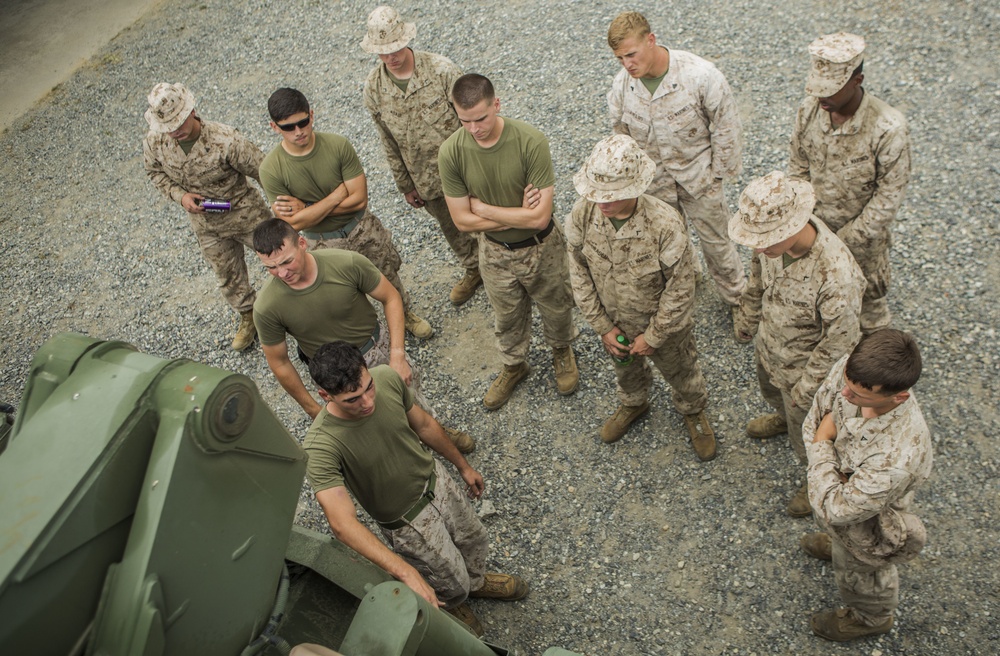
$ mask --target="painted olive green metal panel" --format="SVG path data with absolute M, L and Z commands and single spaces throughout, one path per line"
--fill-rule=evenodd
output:
M 245 377 L 183 360 L 167 361 L 136 352 L 130 345 L 64 334 L 50 341 L 37 353 L 6 450 L 0 456 L 0 654 L 194 655 L 236 655 L 262 632 L 271 610 L 285 557 L 306 567 L 298 580 L 314 588 L 293 593 L 284 627 L 291 633 L 344 636 L 341 652 L 350 656 L 378 655 L 471 656 L 507 655 L 508 651 L 479 641 L 449 615 L 430 606 L 401 583 L 326 534 L 291 526 L 304 473 L 304 454 L 259 397 L 253 383 Z M 336 632 L 317 628 L 326 623 L 338 624 Z M 349 594 L 361 599 L 356 613 Z
M 85 633 L 98 604 L 107 564 L 121 557 L 152 436 L 142 434 L 144 412 L 127 421 L 160 371 L 171 363 L 136 353 L 130 348 L 73 335 L 54 338 L 36 353 L 8 448 L 0 458 L 0 538 L 0 648 L 0 652 L 29 643 L 36 649 L 19 653 L 66 653 Z M 88 372 L 64 385 L 87 352 L 97 356 Z M 113 361 L 138 356 L 141 364 L 123 368 Z M 63 622 L 60 632 L 51 631 L 54 616 Z M 44 650 L 36 643 L 40 635 L 44 640 Z
M 196 363 L 162 360 L 135 352 L 130 346 L 70 336 L 53 339 L 36 356 L 7 451 L 0 456 L 0 544 L 0 653 L 68 654 L 94 620 L 88 652 L 98 654 L 236 654 L 260 631 L 270 611 L 304 472 L 304 455 L 263 402 L 250 379 Z
M 365 594 L 339 652 L 349 656 L 496 656 L 496 652 L 473 635 L 457 620 L 433 607 L 401 582 L 391 581 L 376 586 Z
M 347 546 L 328 535 L 298 526 L 293 526 L 289 538 L 285 558 L 293 562 L 306 566 L 359 599 L 363 598 L 367 589 L 384 582 L 395 580 L 386 572 Z

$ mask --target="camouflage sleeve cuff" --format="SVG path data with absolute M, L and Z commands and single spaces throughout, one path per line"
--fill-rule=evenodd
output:
M 812 401 L 819 386 L 806 385 L 804 380 L 800 379 L 800 381 L 791 389 L 790 394 L 794 402 L 797 407 L 807 409 L 811 407 Z
M 643 334 L 644 338 L 648 346 L 654 349 L 658 349 L 663 343 L 663 338 L 659 335 L 649 325 Z
M 657 349 L 661 347 L 673 333 L 671 332 L 662 333 L 658 331 L 650 324 L 643 334 L 647 345 L 654 349 Z
M 806 446 L 808 461 L 810 478 L 812 478 L 814 473 L 821 478 L 825 472 L 823 465 L 829 463 L 832 467 L 836 462 L 836 455 L 833 441 L 810 442 Z
M 593 321 L 592 326 L 599 336 L 602 336 L 615 328 L 615 324 L 605 315 Z

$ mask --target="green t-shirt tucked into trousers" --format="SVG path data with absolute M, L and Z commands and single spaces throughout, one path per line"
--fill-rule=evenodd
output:
M 458 130 L 442 144 L 439 154 L 439 170 L 445 195 L 454 198 L 473 196 L 487 204 L 499 207 L 521 207 L 525 188 L 529 183 L 540 190 L 555 185 L 555 175 L 547 138 L 539 131 L 525 122 L 504 117 L 504 127 L 498 142 L 489 148 L 482 148 L 466 129 Z M 528 229 L 508 229 L 489 233 L 490 237 L 503 242 L 512 243 L 528 239 L 540 231 Z
M 375 389 L 375 410 L 370 416 L 355 420 L 339 419 L 323 408 L 305 436 L 303 447 L 308 454 L 307 479 L 315 492 L 344 485 L 371 517 L 380 522 L 389 522 L 399 518 L 414 505 L 423 492 L 434 467 L 433 457 L 410 426 L 406 414 L 413 407 L 413 396 L 397 373 L 386 364 L 370 369 Z
M 330 194 L 341 184 L 364 174 L 364 170 L 356 151 L 346 138 L 338 134 L 315 132 L 315 144 L 312 151 L 305 155 L 297 156 L 287 153 L 280 144 L 267 154 L 260 166 L 260 179 L 269 203 L 273 205 L 278 195 L 289 195 L 309 204 L 316 203 Z M 364 209 L 351 213 L 326 217 L 319 223 L 309 228 L 310 232 L 332 232 L 342 228 L 353 219 L 363 217 Z

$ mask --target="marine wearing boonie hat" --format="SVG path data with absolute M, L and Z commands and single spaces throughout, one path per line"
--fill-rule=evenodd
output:
M 397 11 L 390 6 L 379 6 L 369 14 L 367 22 L 367 33 L 361 43 L 362 50 L 374 54 L 390 54 L 404 49 L 415 36 L 416 28 L 414 23 L 405 23 Z
M 636 198 L 643 194 L 649 186 L 655 174 L 655 163 L 630 136 L 619 134 L 598 141 L 585 165 L 574 175 L 573 181 L 577 192 L 587 200 L 600 203 Z
M 754 249 L 764 249 L 791 237 L 803 229 L 811 217 L 815 201 L 813 189 L 809 182 L 791 179 L 779 171 L 775 171 L 750 183 L 744 190 L 739 198 L 738 209 L 731 219 L 728 228 L 729 236 L 736 242 Z
M 822 98 L 832 96 L 842 89 L 852 77 L 852 73 L 862 63 L 865 46 L 865 40 L 857 35 L 841 32 L 820 37 L 810 44 L 809 51 L 812 59 L 810 72 L 804 89 L 808 95 Z
M 195 99 L 193 95 L 183 84 L 159 83 L 153 87 L 148 96 L 149 109 L 143 114 L 152 131 L 167 133 L 175 131 L 187 120 L 195 105 Z

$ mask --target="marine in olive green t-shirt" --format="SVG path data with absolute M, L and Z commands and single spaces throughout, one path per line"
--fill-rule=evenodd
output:
M 547 138 L 537 129 L 522 121 L 504 117 L 502 134 L 496 144 L 487 148 L 481 147 L 466 129 L 459 129 L 443 143 L 439 152 L 439 170 L 445 196 L 453 198 L 475 197 L 487 204 L 499 207 L 518 207 L 522 205 L 525 187 L 531 183 L 537 190 L 552 187 L 556 180 Z M 512 243 L 529 239 L 539 230 L 512 228 L 488 233 L 491 237 L 499 241 Z
M 375 410 L 370 416 L 354 420 L 344 420 L 333 415 L 324 407 L 308 431 L 303 446 L 308 455 L 307 478 L 314 492 L 344 485 L 372 518 L 380 522 L 392 521 L 404 515 L 420 497 L 434 467 L 433 457 L 410 426 L 406 413 L 413 407 L 413 395 L 390 366 L 382 365 L 369 370 L 376 393 Z
M 347 139 L 339 134 L 315 132 L 315 145 L 308 154 L 300 156 L 290 155 L 280 145 L 271 150 L 261 163 L 259 171 L 260 179 L 269 203 L 273 205 L 278 195 L 289 195 L 311 205 L 330 195 L 341 184 L 364 174 L 364 170 L 356 151 Z M 321 222 L 309 228 L 312 232 L 332 232 L 342 228 L 353 219 L 363 217 L 365 209 L 352 213 L 325 217 Z
M 371 338 L 377 324 L 377 315 L 367 295 L 379 285 L 382 275 L 369 259 L 355 252 L 338 249 L 322 249 L 311 253 L 316 262 L 317 274 L 315 282 L 305 289 L 294 290 L 278 278 L 271 278 L 260 292 L 254 305 L 254 320 L 262 345 L 267 346 L 283 343 L 288 333 L 297 340 L 299 347 L 310 359 L 322 345 L 337 340 L 342 340 L 360 348 Z

